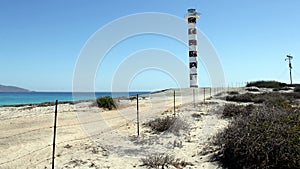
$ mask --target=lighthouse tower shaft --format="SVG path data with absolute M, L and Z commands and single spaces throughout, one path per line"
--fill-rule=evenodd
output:
M 195 11 L 197 10 L 193 9 L 188 9 L 188 13 L 185 16 L 185 18 L 188 22 L 188 37 L 189 55 L 189 59 L 190 77 L 190 87 L 193 88 L 198 88 L 198 56 L 197 37 L 197 31 L 196 20 L 200 18 L 200 14 Z

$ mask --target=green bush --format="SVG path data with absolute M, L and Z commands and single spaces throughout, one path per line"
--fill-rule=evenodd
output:
M 254 81 L 256 82 L 251 82 L 247 83 L 246 87 L 250 87 L 254 86 L 260 88 L 277 88 L 277 89 L 288 86 L 287 84 L 275 81 Z
M 111 110 L 116 108 L 116 106 L 111 96 L 104 96 L 106 97 L 101 97 L 97 98 L 96 102 L 97 102 L 98 107 L 107 109 Z
M 222 149 L 216 157 L 223 165 L 223 167 L 230 169 L 251 168 L 261 168 L 265 169 L 270 168 L 278 169 L 283 168 L 291 169 L 300 168 L 300 113 L 299 109 L 289 110 L 288 106 L 283 106 L 269 103 L 268 105 L 264 105 L 257 108 L 248 116 L 237 116 L 229 126 L 229 127 L 217 135 L 214 142 Z M 281 103 L 285 105 L 288 103 Z

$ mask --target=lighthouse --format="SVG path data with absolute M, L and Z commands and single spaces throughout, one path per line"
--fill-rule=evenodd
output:
M 188 37 L 189 55 L 189 59 L 190 77 L 190 88 L 198 88 L 198 56 L 197 37 L 197 31 L 196 20 L 200 18 L 200 14 L 196 12 L 196 9 L 188 9 L 188 13 L 185 16 L 185 18 L 188 22 Z

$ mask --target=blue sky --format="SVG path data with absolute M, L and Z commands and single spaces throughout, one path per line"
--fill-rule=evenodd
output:
M 300 12 L 300 0 L 247 0 L 243 1 L 237 0 L 155 0 L 130 0 L 126 1 L 116 0 L 105 1 L 93 0 L 86 1 L 80 0 L 57 0 L 49 1 L 29 0 L 25 1 L 17 0 L 0 0 L 0 59 L 1 57 L 0 68 L 1 73 L 0 84 L 9 85 L 14 85 L 38 91 L 71 91 L 74 69 L 81 50 L 90 37 L 99 29 L 114 20 L 132 14 L 146 12 L 158 12 L 171 14 L 182 18 L 188 8 L 193 7 L 202 14 L 197 26 L 207 37 L 215 47 L 223 67 L 226 83 L 232 85 L 243 82 L 257 80 L 277 80 L 289 83 L 288 68 L 288 63 L 284 61 L 286 54 L 294 55 L 293 64 L 293 81 L 300 84 L 300 64 L 299 60 L 300 54 L 300 24 L 299 20 Z M 158 48 L 167 50 L 180 58 L 184 63 L 188 64 L 187 47 L 172 39 L 159 36 L 144 35 L 131 38 L 114 47 L 99 67 L 99 70 L 95 77 L 95 91 L 110 91 L 114 70 L 126 56 L 135 51 L 147 48 Z M 156 70 L 147 70 L 137 75 L 130 85 L 130 90 L 150 90 L 177 87 L 176 82 L 166 73 Z M 201 77 L 199 77 L 199 86 L 209 86 L 210 82 L 204 69 L 200 68 Z

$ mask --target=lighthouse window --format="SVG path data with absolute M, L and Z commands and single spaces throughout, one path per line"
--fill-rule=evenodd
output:
M 196 23 L 196 18 L 194 17 L 190 17 L 189 19 L 188 17 L 188 22 L 191 23 Z
M 190 80 L 196 80 L 197 78 L 196 79 L 197 75 L 198 74 L 190 74 Z
M 195 40 L 189 40 L 189 44 L 190 46 L 193 45 L 197 45 L 197 41 Z
M 188 34 L 196 34 L 197 31 L 196 28 L 192 28 L 188 29 Z
M 197 62 L 190 62 L 190 68 L 194 68 L 193 67 L 197 68 Z
M 189 51 L 189 57 L 196 57 L 197 56 L 197 52 L 195 51 Z

